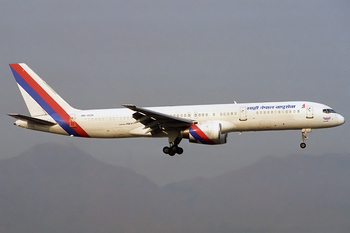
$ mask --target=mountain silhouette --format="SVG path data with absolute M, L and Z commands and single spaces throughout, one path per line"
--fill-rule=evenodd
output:
M 0 161 L 0 232 L 164 232 L 328 232 L 350 232 L 350 154 L 313 156 L 295 155 L 280 157 L 265 157 L 253 164 L 212 178 L 199 178 L 173 183 L 160 187 L 147 178 L 129 169 L 104 163 L 72 145 L 63 145 L 51 143 L 36 146 L 16 157 Z
M 201 213 L 198 220 L 206 223 L 208 229 L 215 225 L 215 230 L 219 232 L 350 232 L 350 155 L 327 155 L 317 156 L 292 155 L 280 158 L 272 157 L 265 157 L 253 164 L 224 174 L 213 178 L 197 178 L 192 180 L 169 184 L 164 188 L 192 209 L 193 213 Z
M 96 159 L 73 146 L 53 144 L 48 143 L 36 146 L 19 156 L 9 159 L 0 161 L 0 224 L 5 225 L 0 228 L 0 232 L 141 232 L 165 232 L 160 223 L 165 221 L 168 217 L 165 213 L 168 205 L 178 206 L 167 194 L 149 179 L 126 168 L 109 165 Z

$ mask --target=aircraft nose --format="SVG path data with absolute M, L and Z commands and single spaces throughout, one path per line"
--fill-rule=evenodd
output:
M 341 125 L 345 123 L 345 118 L 343 116 L 339 115 L 338 114 L 337 120 L 338 118 L 338 124 Z

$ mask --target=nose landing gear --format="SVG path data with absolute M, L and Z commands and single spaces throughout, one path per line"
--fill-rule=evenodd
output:
M 300 146 L 302 149 L 306 148 L 306 143 L 304 141 L 308 139 L 308 136 L 307 138 L 306 133 L 310 133 L 311 131 L 311 129 L 309 128 L 305 129 L 302 129 L 302 143 L 301 141 Z

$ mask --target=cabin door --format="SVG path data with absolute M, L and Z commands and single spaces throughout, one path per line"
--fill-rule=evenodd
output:
M 240 116 L 239 120 L 242 121 L 246 121 L 247 119 L 247 112 L 246 107 L 240 107 L 240 111 L 239 118 Z
M 314 118 L 313 109 L 314 108 L 310 105 L 309 104 L 306 108 L 306 117 L 307 119 L 311 119 Z

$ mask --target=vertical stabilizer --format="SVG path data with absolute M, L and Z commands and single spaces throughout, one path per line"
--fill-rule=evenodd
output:
M 34 118 L 40 116 L 48 115 L 65 130 L 67 134 L 76 136 L 89 137 L 89 136 L 77 123 L 74 128 L 69 126 L 72 120 L 71 115 L 77 110 L 72 107 L 64 100 L 45 82 L 32 70 L 24 63 L 19 63 L 17 64 L 10 64 L 11 69 L 18 85 L 21 93 L 27 106 L 31 116 Z
M 10 64 L 11 69 L 15 78 L 28 109 L 32 117 L 49 114 L 50 116 L 53 113 L 51 105 L 58 105 L 62 108 L 67 112 L 71 112 L 75 110 L 64 100 L 44 81 L 31 69 L 27 65 L 23 63 L 17 64 Z
M 20 91 L 28 109 L 30 114 L 32 117 L 44 115 L 48 115 L 47 114 L 43 108 L 20 86 L 17 82 Z

